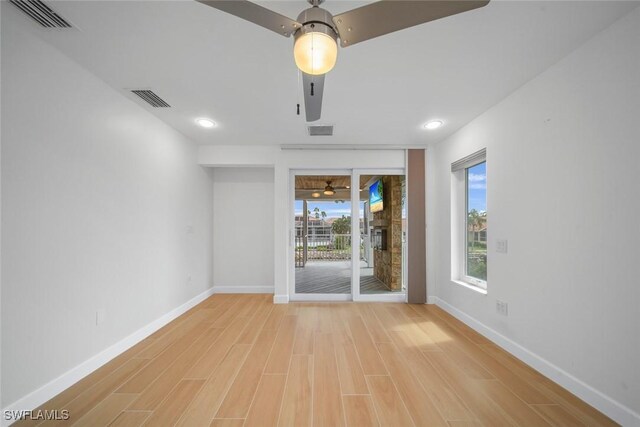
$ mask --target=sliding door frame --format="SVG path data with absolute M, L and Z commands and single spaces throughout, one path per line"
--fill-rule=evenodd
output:
M 363 175 L 378 175 L 382 176 L 395 175 L 404 175 L 406 184 L 406 168 L 380 169 L 368 169 L 360 168 L 352 170 L 351 186 L 352 212 L 351 214 L 352 222 L 352 293 L 354 302 L 407 302 L 407 292 L 376 294 L 362 294 L 360 291 L 360 261 L 359 244 L 354 246 L 353 242 L 360 242 L 361 239 L 359 210 L 360 194 L 359 188 L 360 184 L 360 177 Z M 403 260 L 403 278 L 402 276 L 403 287 L 406 287 L 406 266 Z M 357 266 L 353 260 L 358 260 Z M 358 203 L 352 201 L 357 199 Z M 406 236 L 407 240 L 410 237 Z
M 343 176 L 348 176 L 352 178 L 352 170 L 348 169 L 289 169 L 289 207 L 288 211 L 289 237 L 288 253 L 289 271 L 288 283 L 289 287 L 289 301 L 353 301 L 353 293 L 346 294 L 318 293 L 296 293 L 296 282 L 295 278 L 296 274 L 295 259 L 295 176 L 302 176 L 332 175 Z M 353 271 L 354 262 L 352 257 L 351 262 L 352 273 Z M 353 272 L 352 274 L 351 290 L 353 292 Z M 351 186 L 353 190 L 353 180 Z

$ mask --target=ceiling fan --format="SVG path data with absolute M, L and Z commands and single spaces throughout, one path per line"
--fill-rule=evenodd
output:
M 294 36 L 294 57 L 296 65 L 302 71 L 306 120 L 310 122 L 320 119 L 324 81 L 324 75 L 334 67 L 338 54 L 337 39 L 343 48 L 383 35 L 424 23 L 485 6 L 490 0 L 380 0 L 335 16 L 320 6 L 325 0 L 306 0 L 313 6 L 300 13 L 296 21 L 247 0 L 195 0 L 199 2 L 246 20 L 273 31 L 285 37 Z

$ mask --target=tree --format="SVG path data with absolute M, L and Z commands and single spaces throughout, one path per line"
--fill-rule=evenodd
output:
M 470 232 L 471 232 L 474 237 L 472 240 L 472 244 L 475 249 L 475 231 L 479 231 L 482 227 L 486 220 L 486 212 L 479 213 L 476 209 L 472 209 L 468 214 L 468 224 L 471 228 Z
M 313 210 L 315 219 L 319 219 L 321 218 L 324 220 L 327 216 L 326 212 L 325 211 L 321 211 L 319 207 L 316 206 Z M 311 214 L 311 212 L 308 213 Z
M 343 215 L 341 218 L 335 220 L 332 225 L 332 230 L 334 234 L 350 234 L 351 224 L 351 217 Z

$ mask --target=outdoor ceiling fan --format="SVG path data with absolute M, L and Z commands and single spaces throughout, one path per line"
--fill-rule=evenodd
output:
M 485 6 L 490 0 L 380 0 L 335 16 L 319 6 L 325 0 L 306 0 L 313 6 L 304 11 L 294 20 L 246 0 L 195 0 L 199 2 L 246 20 L 273 31 L 285 37 L 294 36 L 294 59 L 303 76 L 303 83 L 306 120 L 310 122 L 320 119 L 324 81 L 324 75 L 334 67 L 338 54 L 337 39 L 343 48 L 383 35 L 424 23 Z

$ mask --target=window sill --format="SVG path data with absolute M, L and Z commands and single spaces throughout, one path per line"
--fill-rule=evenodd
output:
M 455 279 L 451 279 L 451 282 L 462 286 L 471 290 L 479 293 L 485 295 L 488 293 L 486 289 L 481 288 L 477 286 L 461 280 Z

